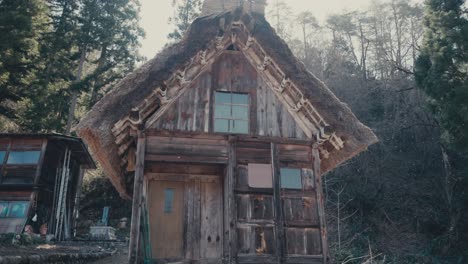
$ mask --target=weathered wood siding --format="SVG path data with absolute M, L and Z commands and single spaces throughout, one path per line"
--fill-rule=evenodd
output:
M 255 135 L 271 137 L 282 137 L 300 139 L 306 139 L 307 137 L 297 125 L 285 106 L 277 99 L 271 89 L 261 78 L 257 71 L 247 60 L 242 53 L 234 51 L 225 51 L 211 67 L 197 78 L 190 87 L 177 101 L 154 125 L 153 128 L 163 130 L 201 132 L 208 133 L 213 132 L 213 121 L 212 117 L 214 97 L 214 91 L 229 91 L 249 94 L 250 102 L 250 134 Z

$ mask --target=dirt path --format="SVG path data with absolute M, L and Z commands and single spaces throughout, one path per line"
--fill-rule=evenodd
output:
M 113 256 L 109 257 L 93 262 L 90 263 L 92 264 L 127 264 L 128 262 L 128 254 L 127 256 L 128 250 L 128 246 L 125 244 L 121 245 L 120 244 L 117 248 L 117 251 Z

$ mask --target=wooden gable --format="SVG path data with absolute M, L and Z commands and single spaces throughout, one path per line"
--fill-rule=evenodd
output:
M 258 136 L 275 137 L 282 137 L 298 139 L 307 139 L 306 134 L 297 124 L 285 105 L 280 101 L 269 86 L 260 75 L 258 71 L 245 57 L 241 52 L 226 50 L 197 78 L 193 80 L 189 88 L 177 99 L 175 103 L 162 114 L 156 113 L 161 116 L 149 127 L 157 130 L 180 131 L 186 131 L 204 133 L 213 133 L 214 97 L 215 90 L 248 94 L 250 99 L 249 116 L 249 134 Z

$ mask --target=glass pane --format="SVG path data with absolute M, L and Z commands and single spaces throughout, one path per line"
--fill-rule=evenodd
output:
M 271 164 L 248 164 L 248 185 L 253 188 L 271 188 L 273 187 L 272 180 L 272 171 Z
M 14 218 L 21 218 L 26 217 L 29 202 L 10 202 L 8 213 L 7 217 Z
M 8 202 L 0 202 L 0 218 L 5 218 L 7 216 L 8 208 Z
M 248 134 L 249 130 L 248 129 L 248 123 L 247 121 L 239 120 L 231 120 L 231 131 L 229 132 L 243 134 Z
M 231 118 L 231 106 L 229 105 L 215 105 L 215 118 Z
M 225 133 L 229 132 L 229 120 L 225 119 L 215 119 L 214 124 L 214 131 L 216 132 L 220 132 Z
M 231 104 L 231 93 L 221 92 L 216 92 L 215 95 L 215 104 Z
M 232 106 L 232 117 L 235 119 L 239 119 L 248 120 L 249 113 L 248 109 L 249 111 L 248 107 L 242 106 L 234 106 L 236 105 Z
M 40 155 L 40 151 L 11 151 L 9 154 L 7 164 L 37 164 Z
M 282 168 L 280 169 L 281 179 L 281 186 L 282 188 L 293 189 L 302 189 L 301 171 L 300 169 Z
M 164 205 L 164 213 L 172 213 L 173 209 L 174 193 L 174 189 L 165 189 L 164 192 L 164 198 L 165 196 Z
M 6 152 L 4 151 L 0 151 L 0 167 L 2 165 L 5 155 Z
M 249 98 L 248 94 L 239 94 L 233 93 L 232 96 L 232 103 L 235 104 L 243 104 L 248 105 L 249 103 Z

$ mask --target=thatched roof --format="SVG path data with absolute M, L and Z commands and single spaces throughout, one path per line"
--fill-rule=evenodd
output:
M 168 46 L 154 58 L 126 77 L 108 94 L 94 106 L 92 110 L 86 115 L 76 128 L 77 132 L 87 143 L 104 170 L 123 197 L 128 197 L 129 189 L 125 175 L 125 170 L 121 166 L 122 147 L 115 142 L 120 142 L 112 131 L 115 124 L 132 115 L 132 109 L 139 106 L 155 93 L 156 88 L 166 87 L 166 80 L 174 79 L 173 75 L 202 51 L 210 48 L 214 41 L 224 34 L 231 34 L 219 28 L 225 29 L 237 21 L 248 27 L 249 37 L 255 40 L 277 67 L 281 68 L 282 72 L 300 91 L 327 123 L 327 130 L 333 131 L 336 139 L 345 141 L 343 146 L 335 151 L 331 152 L 329 158 L 322 160 L 322 172 L 327 172 L 366 149 L 370 145 L 377 142 L 377 138 L 371 130 L 360 122 L 350 110 L 347 105 L 343 103 L 295 57 L 285 42 L 280 38 L 262 15 L 253 13 L 249 15 L 238 8 L 236 11 L 198 18 L 194 22 L 182 41 Z M 159 102 L 157 98 L 153 101 L 154 108 L 150 111 L 157 111 Z M 140 120 L 139 126 L 144 126 L 145 120 Z

